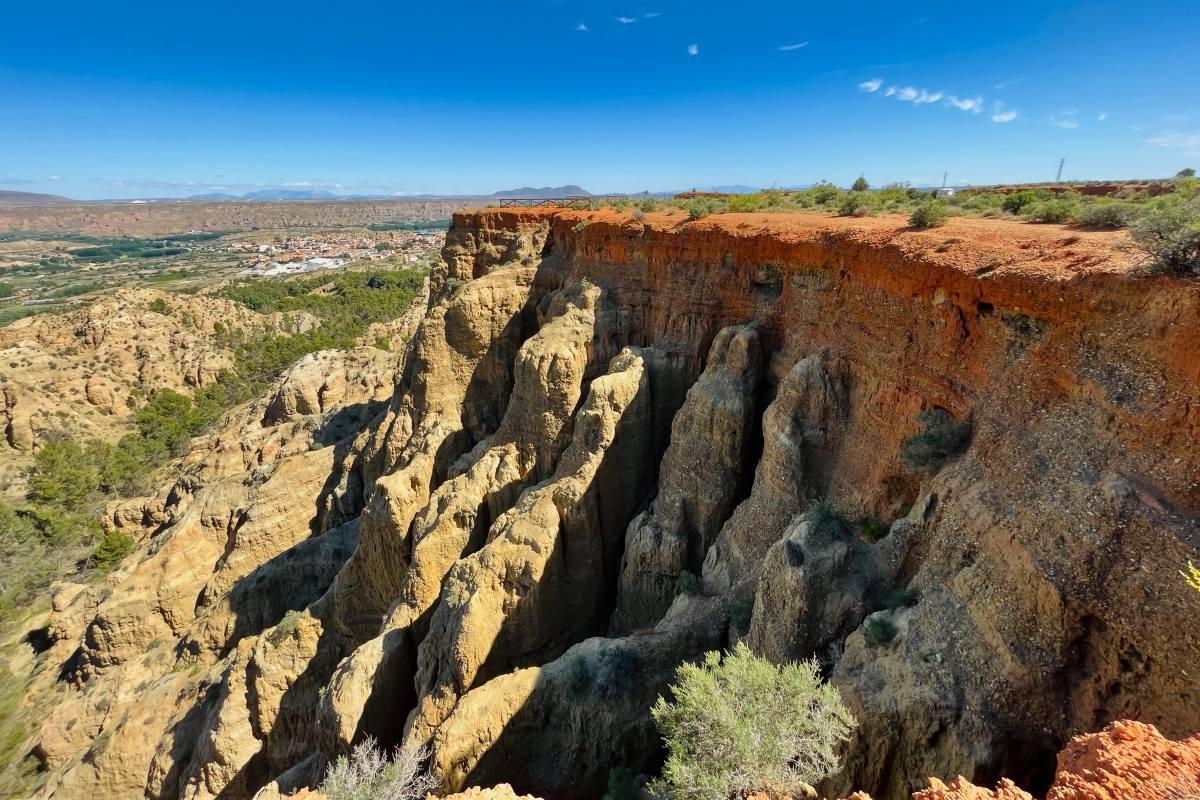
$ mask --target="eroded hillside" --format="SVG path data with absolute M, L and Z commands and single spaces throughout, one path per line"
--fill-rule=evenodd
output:
M 110 520 L 142 543 L 102 587 L 61 587 L 36 673 L 54 703 L 31 746 L 43 772 L 39 798 L 261 798 L 319 782 L 327 763 L 363 736 L 431 744 L 433 769 L 448 789 L 504 782 L 541 796 L 600 796 L 612 766 L 652 771 L 662 756 L 648 709 L 681 662 L 740 638 L 774 660 L 816 656 L 860 722 L 830 792 L 860 789 L 889 800 L 959 774 L 990 786 L 1003 775 L 1036 792 L 1046 788 L 1066 740 L 1124 717 L 1153 723 L 1173 739 L 1200 730 L 1192 669 L 1200 660 L 1200 594 L 1186 591 L 1177 571 L 1200 556 L 1200 286 L 1182 279 L 1143 276 L 1121 235 L 961 218 L 933 232 L 907 230 L 897 219 L 733 214 L 691 222 L 681 215 L 489 210 L 456 215 L 428 303 L 394 386 L 329 392 L 359 377 L 353 361 L 300 366 L 192 458 L 192 469 L 156 496 L 125 504 Z
M 260 315 L 240 304 L 219 297 L 178 295 L 152 289 L 122 290 L 87 307 L 64 314 L 26 318 L 0 329 L 0 422 L 4 427 L 4 440 L 0 447 L 0 474 L 9 492 L 23 486 L 19 471 L 48 436 L 66 434 L 85 440 L 95 438 L 114 442 L 129 430 L 128 418 L 146 396 L 162 389 L 185 391 L 207 386 L 233 365 L 232 346 L 217 335 L 217 331 L 238 333 L 264 327 L 276 332 L 308 329 L 316 323 L 307 313 Z

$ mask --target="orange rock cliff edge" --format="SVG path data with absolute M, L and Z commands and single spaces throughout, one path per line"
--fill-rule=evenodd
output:
M 328 763 L 369 733 L 385 745 L 428 744 L 432 768 L 447 790 L 503 783 L 538 797 L 601 797 L 612 766 L 653 773 L 663 755 L 648 709 L 682 662 L 741 638 L 773 661 L 816 657 L 859 721 L 839 773 L 819 788 L 829 797 L 864 789 L 878 800 L 905 799 L 937 777 L 994 786 L 1002 777 L 1039 796 L 1053 785 L 1057 753 L 1075 736 L 1126 718 L 1153 724 L 1172 740 L 1200 731 L 1195 672 L 1200 661 L 1200 593 L 1189 591 L 1178 571 L 1200 551 L 1200 282 L 1147 274 L 1124 234 L 970 218 L 918 232 L 899 219 L 729 213 L 691 222 L 682 214 L 491 209 L 455 215 L 427 302 L 414 313 L 414 334 L 386 380 L 326 391 L 313 364 L 297 368 L 189 456 L 190 471 L 155 495 L 112 508 L 109 522 L 137 538 L 140 548 L 101 586 L 64 586 L 56 598 L 40 680 L 64 684 L 33 745 L 44 772 L 39 798 L 263 799 L 318 784 Z M 915 468 L 903 458 L 921 432 L 952 447 Z M 813 501 L 828 501 L 838 524 L 816 525 Z

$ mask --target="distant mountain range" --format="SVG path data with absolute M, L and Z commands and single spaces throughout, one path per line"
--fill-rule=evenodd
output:
M 496 198 L 556 198 L 580 196 L 591 196 L 590 192 L 577 185 L 564 185 L 566 186 L 537 188 L 531 187 L 523 187 L 516 189 L 495 192 L 490 196 Z
M 561 186 L 535 187 L 530 186 L 498 191 L 488 195 L 450 195 L 428 194 L 410 195 L 376 194 L 338 195 L 326 190 L 312 189 L 268 188 L 240 194 L 213 192 L 188 196 L 183 200 L 201 202 L 322 201 L 381 200 L 427 200 L 532 198 L 536 199 L 593 196 L 580 185 L 570 184 Z M 0 206 L 9 207 L 18 206 L 71 204 L 75 203 L 178 202 L 179 198 L 147 198 L 143 200 L 105 200 L 79 201 L 64 196 L 5 190 L 0 190 Z M 759 192 L 758 188 L 746 185 L 697 186 L 697 190 L 732 194 Z M 654 197 L 669 197 L 686 190 L 651 192 Z
M 4 190 L 0 190 L 0 206 L 41 205 L 53 205 L 76 202 L 69 198 L 57 195 L 35 193 Z
M 344 199 L 332 193 L 324 190 L 286 189 L 265 189 L 238 195 L 221 192 L 208 193 L 189 196 L 187 200 L 206 201 L 270 201 L 303 200 L 321 200 Z

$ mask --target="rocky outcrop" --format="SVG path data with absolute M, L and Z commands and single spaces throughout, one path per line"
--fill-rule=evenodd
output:
M 720 331 L 710 349 L 705 371 L 690 390 L 672 425 L 671 443 L 662 460 L 658 493 L 650 509 L 635 518 L 626 534 L 617 606 L 611 628 L 617 634 L 652 625 L 660 619 L 677 593 L 680 576 L 686 571 L 698 577 L 706 553 L 743 490 L 753 450 L 759 383 L 763 372 L 760 338 L 753 326 L 736 326 Z
M 1047 800 L 1156 800 L 1200 797 L 1200 736 L 1176 742 L 1165 739 L 1153 726 L 1120 720 L 1105 728 L 1102 732 L 1074 737 L 1058 757 L 1058 767 L 1054 782 L 1046 796 Z M 1032 796 L 1007 779 L 1002 779 L 994 791 L 977 787 L 960 776 L 948 785 L 937 779 L 931 780 L 930 787 L 913 795 L 913 800 L 1032 800 Z
M 837 662 L 843 641 L 872 613 L 888 605 L 900 609 L 917 599 L 894 589 L 897 573 L 919 528 L 908 520 L 896 521 L 889 536 L 873 546 L 849 530 L 844 521 L 818 508 L 797 518 L 762 559 L 747 640 L 753 651 L 779 664 L 820 655 L 827 664 Z
M 588 638 L 550 663 L 509 672 L 464 695 L 433 738 L 433 769 L 452 790 L 473 782 L 490 783 L 503 775 L 518 785 L 540 786 L 539 792 L 552 796 L 602 796 L 610 768 L 620 766 L 639 772 L 653 768 L 660 759 L 658 737 L 646 711 L 670 683 L 681 660 L 693 660 L 720 645 L 726 623 L 723 606 L 717 599 L 680 595 L 664 618 L 652 629 L 620 638 Z
M 46 437 L 63 431 L 81 440 L 96 438 L 114 442 L 130 429 L 129 416 L 141 403 L 140 397 L 164 389 L 188 391 L 213 383 L 221 370 L 232 368 L 232 351 L 220 344 L 214 330 L 220 325 L 231 332 L 262 328 L 281 330 L 310 327 L 315 321 L 308 314 L 260 314 L 232 301 L 201 295 L 172 294 L 152 289 L 123 289 L 82 309 L 59 315 L 39 315 L 0 327 L 0 425 L 5 433 L 0 446 L 0 475 L 9 491 L 18 492 L 25 486 L 19 472 Z
M 961 218 L 934 232 L 911 231 L 897 219 L 733 214 L 709 218 L 543 210 L 491 210 L 456 217 L 423 319 L 403 352 L 403 371 L 390 389 L 342 355 L 299 365 L 235 427 L 200 447 L 177 482 L 139 508 L 114 511 L 114 524 L 139 526 L 144 545 L 100 590 L 81 592 L 55 616 L 62 636 L 46 658 L 71 681 L 39 738 L 47 772 L 41 797 L 130 797 L 138 779 L 155 800 L 237 799 L 317 785 L 327 762 L 368 733 L 385 744 L 430 743 L 434 770 L 449 789 L 508 780 L 519 792 L 598 797 L 613 766 L 653 773 L 662 754 L 647 711 L 680 662 L 741 637 L 773 660 L 817 657 L 859 721 L 827 796 L 863 789 L 890 800 L 959 774 L 992 786 L 1002 775 L 1039 794 L 1052 785 L 1055 755 L 1072 736 L 1124 716 L 1149 720 L 1176 738 L 1200 729 L 1190 671 L 1200 659 L 1200 596 L 1186 592 L 1177 570 L 1200 557 L 1200 367 L 1192 353 L 1200 324 L 1200 287 L 1177 278 L 1140 276 L 1119 235 Z M 137 682 L 172 665 L 170 693 L 137 732 L 127 724 L 154 693 Z M 904 462 L 916 434 L 939 454 L 931 467 Z
M 601 628 L 611 610 L 611 596 L 624 528 L 637 504 L 637 493 L 624 483 L 632 478 L 634 487 L 641 485 L 642 456 L 649 437 L 648 379 L 642 359 L 632 350 L 614 358 L 608 374 L 593 381 L 587 400 L 576 415 L 574 436 L 551 479 L 525 493 L 491 528 L 488 542 L 479 552 L 457 562 L 446 578 L 441 601 L 431 617 L 429 632 L 419 649 L 416 682 L 418 702 L 407 736 L 419 742 L 432 735 L 451 712 L 458 698 L 488 679 L 520 667 L 552 660 L 572 643 Z

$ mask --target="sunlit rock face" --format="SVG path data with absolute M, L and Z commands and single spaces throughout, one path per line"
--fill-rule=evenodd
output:
M 773 661 L 816 658 L 860 722 L 828 795 L 863 788 L 879 800 L 904 799 L 934 778 L 992 784 L 1005 775 L 1035 794 L 1051 786 L 1057 753 L 1071 737 L 1124 717 L 1153 723 L 1172 739 L 1200 730 L 1193 672 L 1200 659 L 1200 597 L 1177 574 L 1189 559 L 1200 563 L 1200 288 L 1181 279 L 1140 277 L 1118 234 L 959 219 L 934 232 L 911 231 L 892 219 L 727 214 L 708 218 L 523 209 L 458 214 L 404 353 L 386 364 L 353 352 L 307 358 L 188 459 L 192 467 L 158 494 L 113 509 L 110 522 L 137 534 L 142 546 L 102 587 L 64 587 L 57 596 L 44 678 L 63 682 L 59 704 L 47 710 L 35 751 L 46 772 L 39 797 L 264 799 L 318 784 L 327 764 L 369 733 L 385 745 L 428 744 L 432 768 L 448 790 L 497 783 L 544 797 L 600 797 L 613 766 L 653 773 L 663 756 L 648 710 L 681 663 L 741 638 Z M 971 432 L 934 473 L 902 459 L 930 410 Z

